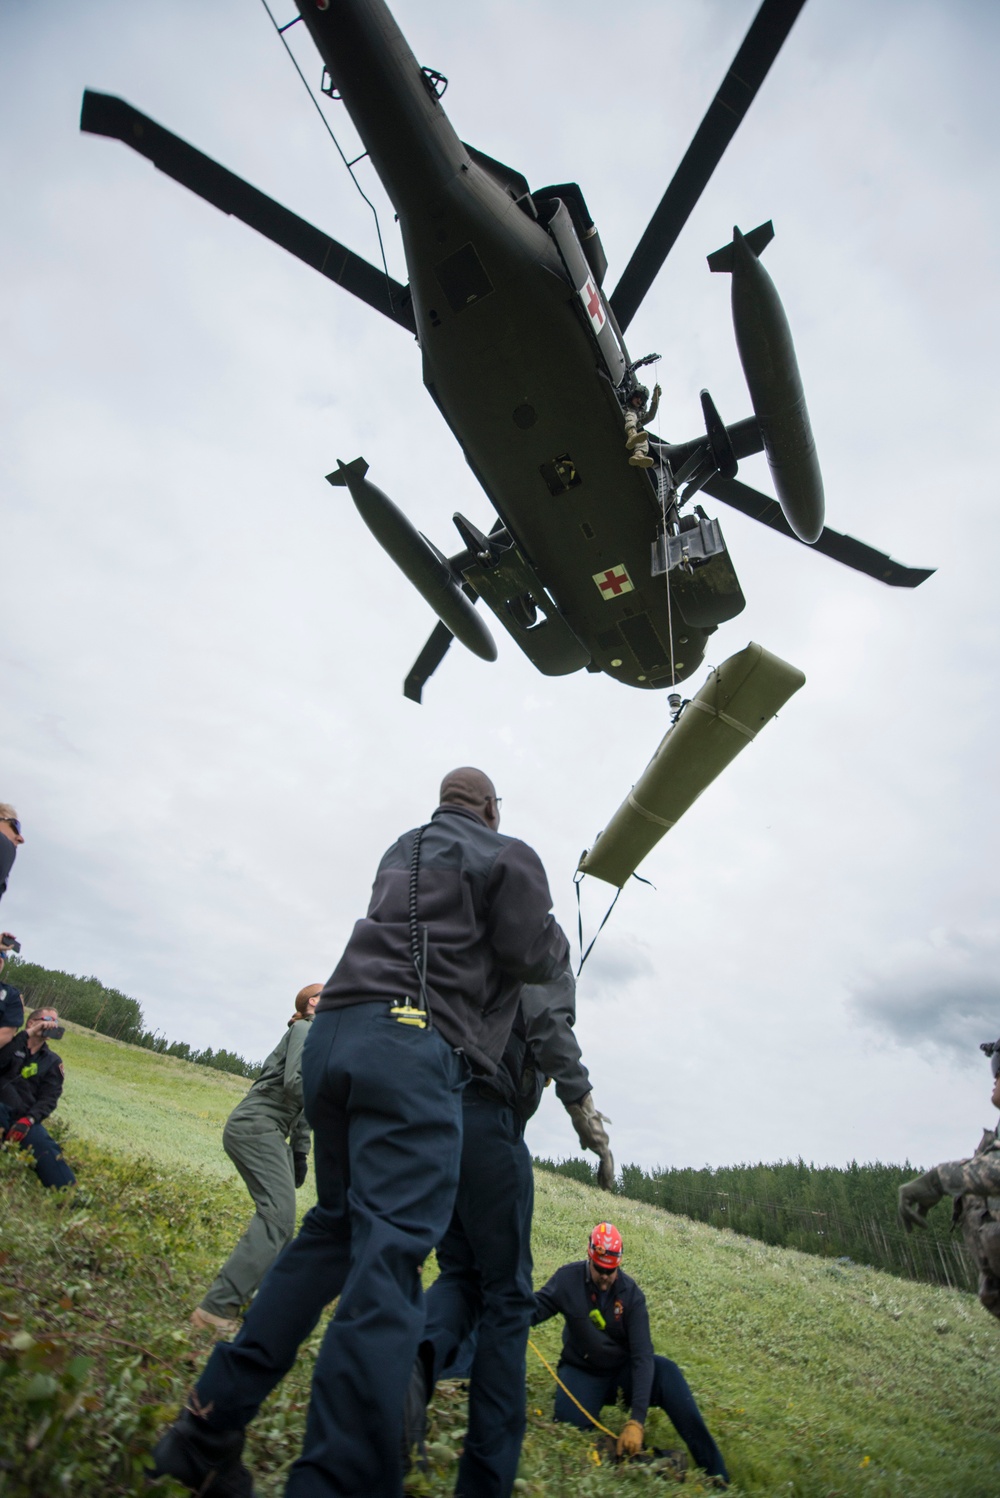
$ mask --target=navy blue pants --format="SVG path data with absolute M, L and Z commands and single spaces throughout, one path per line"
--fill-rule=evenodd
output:
M 461 1168 L 454 1217 L 436 1253 L 441 1274 L 427 1292 L 425 1340 L 433 1354 L 433 1377 L 466 1375 L 470 1336 L 475 1344 L 470 1369 L 468 1428 L 455 1486 L 456 1498 L 509 1498 L 516 1475 L 525 1428 L 525 1351 L 534 1302 L 530 1238 L 533 1203 L 533 1179 L 530 1155 L 514 1110 L 480 1093 L 474 1083 L 464 1096 Z
M 240 1429 L 254 1418 L 262 1402 L 294 1363 L 300 1344 L 311 1334 L 325 1306 L 340 1297 L 316 1361 L 302 1453 L 288 1475 L 286 1498 L 398 1498 L 402 1490 L 403 1402 L 425 1322 L 418 1268 L 448 1228 L 458 1180 L 466 1064 L 435 1032 L 402 1025 L 390 1018 L 387 1001 L 325 1011 L 314 1018 L 303 1054 L 304 1105 L 313 1132 L 318 1205 L 307 1214 L 299 1233 L 267 1273 L 234 1342 L 217 1344 L 195 1389 L 196 1398 L 213 1428 Z
M 709 1474 L 728 1481 L 728 1474 L 720 1451 L 706 1425 L 684 1376 L 677 1364 L 659 1355 L 655 1355 L 653 1380 L 649 1403 L 664 1410 L 687 1446 L 695 1463 Z M 558 1372 L 560 1378 L 585 1408 L 599 1419 L 602 1406 L 615 1404 L 620 1389 L 626 1407 L 632 1406 L 631 1367 L 608 1374 L 584 1370 L 560 1361 Z M 594 1429 L 583 1413 L 575 1407 L 562 1389 L 556 1388 L 554 1419 L 588 1430 Z
M 66 1161 L 57 1142 L 41 1124 L 35 1124 L 28 1130 L 20 1147 L 30 1149 L 35 1157 L 35 1170 L 42 1184 L 47 1187 L 59 1188 L 76 1184 L 75 1175 Z M 19 1113 L 0 1103 L 0 1136 L 18 1120 Z

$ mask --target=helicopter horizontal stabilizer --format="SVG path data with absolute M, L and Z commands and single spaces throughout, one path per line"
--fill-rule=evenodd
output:
M 722 662 L 692 700 L 686 704 L 633 789 L 580 862 L 578 869 L 621 888 L 644 858 L 707 787 L 773 717 L 805 682 L 805 674 L 752 641 L 744 650 Z
M 913 568 L 897 562 L 888 555 L 852 537 L 825 527 L 818 538 L 808 548 L 893 587 L 915 588 L 935 573 L 935 568 Z M 785 518 L 779 505 L 775 500 L 738 480 L 715 476 L 704 484 L 704 492 L 738 510 L 745 515 L 794 540 L 799 540 Z

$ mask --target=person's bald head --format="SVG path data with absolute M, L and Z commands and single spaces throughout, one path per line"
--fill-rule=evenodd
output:
M 481 771 L 472 767 L 461 767 L 448 773 L 443 779 L 440 790 L 440 804 L 456 806 L 471 811 L 482 819 L 487 825 L 496 830 L 499 825 L 499 803 L 494 785 L 490 778 Z

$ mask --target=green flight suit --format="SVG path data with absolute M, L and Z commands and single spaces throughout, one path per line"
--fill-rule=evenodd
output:
M 310 1131 L 302 1110 L 301 1056 L 312 1016 L 294 1022 L 265 1062 L 260 1076 L 227 1119 L 223 1135 L 224 1148 L 241 1175 L 254 1202 L 257 1212 L 201 1302 L 202 1309 L 220 1317 L 235 1318 L 253 1295 L 267 1270 L 295 1233 L 296 1210 L 293 1153 L 309 1153 Z

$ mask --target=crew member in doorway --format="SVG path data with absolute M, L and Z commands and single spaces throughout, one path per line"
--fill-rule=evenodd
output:
M 591 1231 L 586 1259 L 562 1266 L 537 1295 L 533 1324 L 539 1324 L 560 1313 L 564 1318 L 563 1345 L 557 1376 L 583 1408 L 579 1409 L 563 1388 L 556 1388 L 554 1419 L 589 1430 L 605 1405 L 614 1405 L 620 1392 L 631 1414 L 617 1441 L 618 1456 L 635 1456 L 642 1452 L 646 1417 L 650 1404 L 663 1409 L 690 1451 L 693 1461 L 720 1485 L 729 1483 L 725 1463 L 678 1365 L 653 1351 L 646 1300 L 639 1286 L 620 1268 L 624 1245 L 615 1225 L 602 1221 Z
M 654 388 L 652 400 L 647 407 L 649 396 L 648 387 L 637 385 L 628 398 L 625 411 L 626 443 L 629 465 L 647 469 L 653 466 L 653 459 L 649 456 L 648 435 L 644 428 L 655 417 L 662 388 L 657 384 Z

